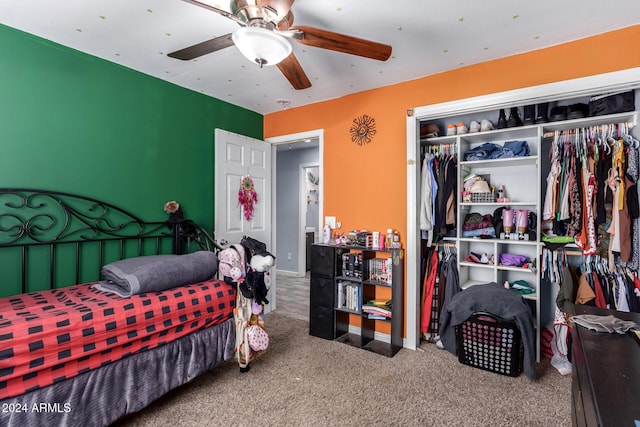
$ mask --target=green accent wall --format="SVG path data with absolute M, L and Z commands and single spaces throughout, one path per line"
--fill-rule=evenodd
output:
M 114 204 L 147 221 L 162 221 L 168 218 L 162 207 L 167 200 L 178 200 L 187 216 L 212 232 L 214 221 L 214 128 L 220 128 L 259 139 L 263 138 L 263 115 L 57 44 L 0 24 L 0 158 L 0 187 L 22 187 L 55 190 L 88 196 Z
M 186 216 L 213 229 L 214 129 L 221 128 L 262 140 L 263 116 L 257 113 L 86 54 L 62 46 L 5 26 L 0 27 L 0 186 L 53 189 L 92 197 L 115 204 L 146 220 L 165 220 L 166 216 L 162 209 L 165 201 L 176 200 L 183 206 Z

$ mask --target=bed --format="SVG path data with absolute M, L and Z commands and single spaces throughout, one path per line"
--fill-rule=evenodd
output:
M 108 425 L 129 414 L 138 411 L 164 394 L 223 362 L 233 358 L 235 341 L 233 310 L 236 296 L 234 288 L 210 274 L 217 247 L 209 234 L 196 224 L 172 213 L 166 222 L 146 222 L 108 203 L 67 193 L 27 189 L 0 188 L 0 320 L 0 426 L 69 426 Z M 124 296 L 118 295 L 99 285 L 113 285 L 119 280 L 110 276 L 115 272 L 126 276 Z M 147 276 L 140 275 L 140 265 L 144 265 Z M 181 273 L 168 281 L 179 266 Z

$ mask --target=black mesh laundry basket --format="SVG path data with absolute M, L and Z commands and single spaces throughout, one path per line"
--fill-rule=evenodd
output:
M 465 321 L 456 327 L 457 348 L 459 361 L 464 364 L 508 376 L 517 377 L 521 373 L 523 354 L 523 347 L 520 332 L 514 322 L 504 320 L 489 313 L 474 313 Z

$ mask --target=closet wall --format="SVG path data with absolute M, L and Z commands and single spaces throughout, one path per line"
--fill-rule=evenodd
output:
M 460 288 L 490 282 L 526 283 L 536 291 L 523 296 L 531 306 L 538 332 L 554 318 L 558 285 L 562 283 L 562 267 L 567 265 L 568 256 L 543 251 L 543 240 L 552 240 L 553 233 L 569 236 L 568 254 L 579 267 L 578 276 L 593 289 L 595 282 L 602 287 L 598 301 L 599 306 L 628 310 L 624 284 L 629 286 L 628 292 L 633 292 L 633 285 L 640 258 L 640 244 L 637 214 L 637 187 L 634 187 L 635 203 L 625 203 L 619 215 L 629 217 L 627 206 L 631 206 L 636 220 L 618 221 L 618 209 L 604 211 L 605 194 L 609 204 L 612 194 L 616 194 L 614 175 L 627 176 L 627 189 L 638 180 L 638 130 L 633 128 L 637 120 L 637 113 L 632 113 L 551 122 L 548 116 L 545 123 L 461 135 L 418 138 L 421 171 L 417 189 L 417 198 L 420 202 L 416 218 L 420 237 L 419 281 L 420 307 L 418 332 L 422 339 L 435 341 L 437 318 L 432 312 L 438 311 L 452 285 L 448 282 L 438 290 L 438 281 L 432 282 L 431 277 L 447 277 L 446 266 L 442 261 L 455 255 Z M 485 235 L 486 239 L 469 238 L 463 231 L 465 218 L 472 213 L 485 216 L 497 213 L 501 208 L 524 209 L 536 215 L 529 217 L 530 232 L 516 241 Z M 512 139 L 524 142 L 530 150 L 527 156 L 495 160 L 465 161 L 464 153 L 487 142 L 496 142 L 499 146 Z M 462 184 L 471 172 L 484 177 L 498 188 L 504 184 L 509 202 L 463 200 Z M 490 119 L 497 126 L 499 109 L 480 109 L 455 115 L 445 113 L 417 121 L 420 125 L 435 124 L 443 135 L 449 125 Z M 456 164 L 457 172 L 447 175 L 456 185 L 453 190 L 455 213 L 455 224 L 436 214 L 452 207 L 446 203 L 452 185 L 446 185 L 447 193 L 431 194 L 429 172 L 437 184 L 443 185 L 445 174 L 437 164 Z M 524 268 L 501 265 L 500 253 L 516 253 L 524 255 L 535 264 L 526 264 Z M 587 89 L 582 96 L 555 100 L 548 108 L 588 103 L 590 95 Z M 610 242 L 608 231 L 614 233 L 614 224 L 624 224 L 622 229 L 615 229 L 616 239 Z M 433 264 L 433 253 L 439 251 L 441 263 Z M 594 221 L 596 200 L 601 211 L 598 219 Z M 609 279 L 598 282 L 596 273 Z M 518 109 L 521 119 L 524 114 L 522 104 Z M 611 191 L 605 191 L 605 181 L 609 182 Z M 433 205 L 432 213 L 424 214 L 430 210 L 425 205 Z M 540 332 L 536 344 L 540 350 Z M 584 200 L 595 191 L 598 195 Z M 580 191 L 583 182 L 586 189 Z M 497 219 L 493 224 L 503 223 Z

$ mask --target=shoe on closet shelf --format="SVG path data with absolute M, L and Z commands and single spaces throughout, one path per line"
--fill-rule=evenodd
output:
M 482 263 L 482 260 L 483 256 L 486 256 L 486 254 L 482 254 L 470 252 L 465 258 L 465 261 L 473 263 Z
M 495 128 L 494 124 L 489 120 L 485 119 L 481 121 L 481 131 L 485 131 L 494 130 Z
M 480 131 L 481 129 L 481 125 L 480 123 L 476 121 L 472 121 L 469 126 L 469 132 L 471 133 L 475 133 Z
M 457 129 L 455 125 L 451 123 L 449 123 L 447 129 L 447 136 L 455 136 L 457 131 Z
M 481 257 L 480 262 L 483 264 L 487 264 L 489 262 L 489 258 L 487 253 L 483 253 Z
M 466 125 L 462 122 L 459 122 L 457 126 L 457 134 L 459 135 L 468 133 L 468 129 Z
M 519 111 L 517 107 L 512 107 L 510 110 L 510 114 L 508 119 L 507 122 L 507 127 L 509 128 L 514 127 L 523 126 L 523 123 L 521 117 L 520 119 Z

